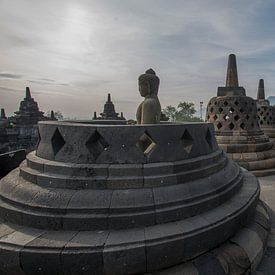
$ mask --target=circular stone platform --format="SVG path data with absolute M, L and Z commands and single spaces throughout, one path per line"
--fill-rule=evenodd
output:
M 40 139 L 37 151 L 30 153 L 21 165 L 0 181 L 0 274 L 138 274 L 154 272 L 172 273 L 175 268 L 185 268 L 191 265 L 198 269 L 202 267 L 203 258 L 213 267 L 222 269 L 239 267 L 239 262 L 230 263 L 230 258 L 224 258 L 225 254 L 235 250 L 246 259 L 245 269 L 253 269 L 261 256 L 268 229 L 268 216 L 258 200 L 260 191 L 257 179 L 230 160 L 217 145 L 212 124 L 201 123 L 193 124 L 171 124 L 120 126 L 87 124 L 64 122 L 40 122 L 39 127 Z M 259 211 L 266 219 L 262 223 L 259 230 L 255 232 L 255 224 L 259 218 Z M 248 242 L 253 245 L 254 254 L 244 245 Z M 233 248 L 228 248 L 227 240 L 235 240 Z M 208 261 L 212 254 L 212 261 Z

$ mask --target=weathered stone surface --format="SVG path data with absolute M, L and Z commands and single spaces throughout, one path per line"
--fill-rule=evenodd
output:
M 142 273 L 146 272 L 146 259 L 145 242 L 144 229 L 139 228 L 129 231 L 125 230 L 115 231 L 110 232 L 103 250 L 103 256 L 104 270 L 106 274 L 116 274 L 129 273 L 127 274 L 136 273 Z M 126 246 L 129 248 L 121 248 L 120 245 Z
M 217 97 L 213 97 L 209 102 L 207 107 L 206 120 L 213 123 L 217 140 L 219 145 L 228 155 L 231 158 L 244 168 L 258 175 L 263 175 L 268 174 L 275 173 L 275 151 L 272 143 L 262 130 L 259 125 L 271 125 L 272 117 L 272 109 L 268 110 L 264 99 L 259 99 L 256 105 L 256 101 L 246 95 L 244 88 L 238 86 L 238 79 L 235 54 L 229 56 L 226 87 L 219 87 Z M 260 98 L 264 97 L 263 82 L 260 86 Z
M 211 124 L 170 124 L 123 126 L 100 125 L 68 122 L 48 122 L 40 124 L 41 139 L 36 155 L 30 154 L 21 166 L 0 181 L 0 224 L 12 223 L 17 225 L 12 231 L 8 226 L 0 226 L 0 259 L 10 256 L 10 265 L 0 264 L 0 269 L 36 274 L 130 274 L 154 272 L 189 271 L 195 273 L 210 272 L 223 275 L 224 265 L 211 251 L 226 242 L 236 234 L 244 226 L 256 234 L 264 248 L 269 216 L 262 207 L 255 211 L 260 191 L 257 179 L 247 172 L 242 170 L 218 148 Z M 150 136 L 151 144 L 141 147 L 140 142 L 144 135 Z M 253 270 L 259 256 L 248 266 Z M 13 235 L 8 242 L 1 242 L 6 236 Z M 246 241 L 251 242 L 252 234 Z M 259 249 L 257 242 L 254 248 Z

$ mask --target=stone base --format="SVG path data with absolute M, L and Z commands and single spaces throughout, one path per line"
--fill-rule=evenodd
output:
M 275 174 L 275 151 L 273 143 L 271 141 L 260 143 L 251 144 L 247 143 L 233 143 L 236 142 L 232 139 L 231 143 L 223 137 L 218 137 L 219 145 L 227 154 L 229 158 L 236 162 L 242 167 L 254 174 L 256 176 L 263 176 Z M 227 144 L 221 143 L 226 140 Z
M 245 226 L 240 230 L 231 238 L 225 243 L 219 247 L 208 252 L 186 263 L 155 273 L 154 274 L 164 275 L 187 274 L 249 274 L 254 271 L 261 260 L 267 244 L 268 235 L 270 228 L 270 218 L 267 210 L 262 202 L 260 201 L 257 206 L 255 215 L 249 224 Z
M 273 142 L 273 146 L 274 145 L 275 137 L 275 128 L 273 127 L 265 127 L 267 128 L 262 128 L 262 129 L 264 133 L 264 134 L 268 136 L 271 142 Z
M 0 274 L 6 274 L 130 274 L 154 272 L 182 262 L 193 260 L 181 268 L 194 267 L 198 270 L 233 270 L 240 265 L 240 261 L 245 263 L 240 266 L 245 269 L 254 268 L 260 259 L 263 251 L 267 231 L 269 227 L 268 216 L 262 205 L 258 205 L 254 216 L 260 190 L 257 179 L 245 170 L 244 173 L 243 184 L 238 192 L 218 206 L 195 216 L 182 220 L 149 226 L 132 228 L 120 230 L 96 230 L 92 231 L 66 230 L 49 230 L 30 227 L 23 224 L 19 225 L 18 220 L 23 219 L 28 210 L 27 204 L 20 212 L 18 206 L 12 206 L 3 196 L 0 202 L 0 212 L 3 219 L 0 225 Z M 17 225 L 10 223 L 11 220 L 17 220 Z M 242 225 L 246 226 L 250 224 L 247 228 L 239 229 Z M 241 255 L 240 259 L 234 255 Z M 225 274 L 215 272 L 211 274 Z M 231 240 L 224 244 L 227 239 Z M 237 231 L 237 235 L 233 236 Z

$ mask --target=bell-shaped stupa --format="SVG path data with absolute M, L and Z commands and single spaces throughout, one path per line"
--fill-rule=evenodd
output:
M 14 125 L 36 125 L 39 121 L 43 120 L 47 120 L 47 118 L 43 115 L 44 113 L 40 111 L 37 103 L 31 96 L 31 95 L 29 87 L 26 87 L 26 94 L 24 99 L 20 103 L 19 111 L 16 111 L 14 116 L 11 119 Z
M 264 80 L 260 78 L 259 82 L 257 96 L 257 111 L 259 124 L 264 133 L 269 137 L 272 142 L 274 142 L 275 138 L 275 128 L 273 124 L 274 117 L 273 119 L 273 112 L 274 114 L 273 108 L 270 104 L 269 100 L 265 99 L 265 95 Z
M 103 112 L 99 114 L 101 115 L 99 116 L 97 116 L 96 112 L 94 112 L 93 121 L 93 123 L 98 124 L 112 124 L 121 125 L 126 124 L 126 120 L 124 117 L 122 111 L 119 117 L 119 113 L 116 113 L 114 104 L 113 103 L 111 100 L 111 95 L 109 92 L 108 95 L 106 103 L 104 105 Z
M 207 107 L 206 120 L 214 124 L 216 138 L 219 145 L 228 155 L 232 159 L 239 163 L 243 167 L 252 172 L 256 175 L 261 176 L 275 173 L 275 151 L 273 148 L 273 144 L 260 128 L 258 121 L 256 101 L 250 97 L 246 96 L 245 88 L 239 86 L 238 81 L 236 58 L 234 54 L 230 54 L 229 57 L 226 81 L 226 87 L 218 87 L 217 96 L 212 98 L 209 102 Z

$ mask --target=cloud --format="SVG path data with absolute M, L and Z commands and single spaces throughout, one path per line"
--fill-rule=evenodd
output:
M 180 101 L 194 101 L 197 106 L 200 100 L 207 102 L 211 97 L 216 95 L 216 87 L 224 84 L 225 74 L 228 54 L 232 52 L 237 54 L 240 84 L 246 88 L 248 95 L 255 96 L 258 78 L 265 78 L 266 94 L 270 95 L 275 84 L 274 74 L 275 60 L 275 34 L 273 28 L 275 21 L 274 17 L 275 5 L 272 0 L 236 1 L 205 0 L 167 1 L 141 0 L 137 1 L 111 0 L 98 1 L 94 0 L 26 1 L 0 1 L 1 24 L 0 29 L 1 42 L 0 49 L 1 68 L 6 76 L 0 74 L 0 78 L 10 80 L 4 84 L 11 88 L 29 85 L 33 87 L 37 94 L 40 105 L 44 105 L 46 109 L 51 109 L 53 104 L 57 110 L 63 108 L 68 115 L 84 117 L 103 106 L 106 93 L 110 92 L 127 117 L 134 117 L 135 107 L 141 100 L 137 88 L 137 78 L 146 68 L 153 67 L 159 76 L 161 81 L 159 96 L 163 107 L 170 104 L 175 105 Z M 51 101 L 46 98 L 47 92 L 51 97 Z M 14 74 L 5 72 L 19 72 Z
M 16 92 L 14 93 L 22 92 L 22 90 L 13 88 L 9 88 L 4 86 L 0 86 L 0 91 L 5 93 L 8 92 Z
M 12 73 L 0 73 L 0 78 L 9 79 L 18 79 L 22 78 L 22 75 L 20 75 Z
M 49 85 L 64 86 L 68 86 L 71 84 L 67 83 L 61 83 L 54 81 L 56 80 L 46 79 L 41 79 L 39 80 L 25 80 L 29 82 L 29 83 L 33 83 L 43 85 Z

